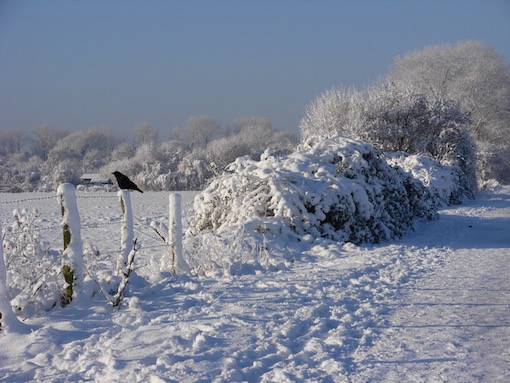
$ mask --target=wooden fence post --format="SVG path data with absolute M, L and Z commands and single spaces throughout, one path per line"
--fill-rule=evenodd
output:
M 70 303 L 76 290 L 82 290 L 84 270 L 83 263 L 83 250 L 81 236 L 81 225 L 80 218 L 76 202 L 75 185 L 68 183 L 60 184 L 57 190 L 57 199 L 61 207 L 64 248 L 62 259 L 62 270 L 66 284 L 66 294 L 61 301 L 65 305 Z
M 120 276 L 121 275 L 128 262 L 129 254 L 133 247 L 134 239 L 133 218 L 132 209 L 129 191 L 125 189 L 120 189 L 117 195 L 119 198 L 123 215 L 123 220 L 121 228 L 121 253 L 117 265 L 117 270 Z
M 181 198 L 180 194 L 176 193 L 170 193 L 169 198 L 169 225 L 168 242 L 170 254 L 167 255 L 171 258 L 172 271 L 175 275 L 179 272 L 184 273 L 189 273 L 189 267 L 183 257 L 182 234 L 183 234 L 182 227 L 182 221 Z

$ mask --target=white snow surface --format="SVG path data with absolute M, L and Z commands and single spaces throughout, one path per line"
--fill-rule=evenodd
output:
M 174 276 L 155 272 L 165 248 L 154 245 L 158 236 L 145 230 L 154 219 L 168 222 L 168 193 L 131 194 L 136 235 L 140 238 L 141 247 L 136 256 L 137 268 L 126 293 L 126 302 L 119 308 L 112 308 L 100 293 L 88 300 L 19 318 L 32 329 L 28 335 L 0 332 L 0 382 L 242 382 L 510 382 L 510 186 L 481 193 L 478 198 L 440 211 L 438 220 L 416 222 L 415 230 L 407 233 L 401 239 L 376 245 L 357 246 L 324 240 L 298 244 L 275 238 L 271 250 L 265 254 L 268 267 L 230 268 L 199 275 Z M 104 255 L 111 252 L 113 264 L 118 254 L 121 213 L 115 193 L 77 193 L 84 245 L 90 242 Z M 1 194 L 0 217 L 3 228 L 12 225 L 12 208 L 25 205 L 39 208 L 41 232 L 51 241 L 60 220 L 53 194 Z M 194 213 L 190 208 L 194 193 L 183 193 L 183 213 L 189 218 Z

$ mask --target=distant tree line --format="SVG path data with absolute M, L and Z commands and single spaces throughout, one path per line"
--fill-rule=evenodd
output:
M 255 160 L 267 147 L 280 154 L 289 153 L 297 145 L 297 139 L 294 135 L 274 129 L 267 118 L 254 117 L 236 119 L 231 126 L 224 128 L 215 120 L 208 116 L 189 117 L 185 125 L 169 131 L 167 140 L 161 140 L 159 132 L 147 123 L 138 124 L 134 129 L 134 139 L 128 140 L 118 137 L 108 127 L 95 127 L 85 131 L 70 132 L 54 128 L 46 125 L 35 127 L 29 135 L 19 130 L 7 130 L 0 133 L 0 192 L 45 191 L 55 190 L 60 183 L 67 182 L 78 184 L 83 173 L 110 173 L 116 169 L 129 175 L 139 186 L 148 190 L 201 190 L 210 178 L 239 156 L 251 155 Z

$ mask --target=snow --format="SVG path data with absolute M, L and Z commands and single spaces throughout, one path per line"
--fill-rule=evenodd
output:
M 170 193 L 169 198 L 169 222 L 168 241 L 169 247 L 166 256 L 166 265 L 161 269 L 171 271 L 175 273 L 180 273 L 189 274 L 189 267 L 183 257 L 183 250 L 182 239 L 183 235 L 182 222 L 182 199 L 179 193 Z
M 59 186 L 57 190 L 57 198 L 61 207 L 62 217 L 62 221 L 61 225 L 64 231 L 69 231 L 70 240 L 63 252 L 62 263 L 62 267 L 69 267 L 74 276 L 72 286 L 73 292 L 73 296 L 79 296 L 82 294 L 84 269 L 82 254 L 83 246 L 81 236 L 81 226 L 80 217 L 76 201 L 75 186 L 69 183 L 64 183 Z
M 386 153 L 388 162 L 394 166 L 399 166 L 405 171 L 411 173 L 414 177 L 418 179 L 427 187 L 433 198 L 436 204 L 443 205 L 447 203 L 459 203 L 462 199 L 458 179 L 451 176 L 454 171 L 454 167 L 439 164 L 427 156 L 412 155 L 402 152 L 395 153 Z
M 7 333 L 13 332 L 16 333 L 28 333 L 28 328 L 21 323 L 13 312 L 11 308 L 9 293 L 7 288 L 6 281 L 6 271 L 3 253 L 3 245 L 0 249 L 0 331 L 4 331 Z M 1 223 L 0 225 L 0 233 L 1 231 Z
M 135 235 L 140 242 L 124 305 L 114 309 L 99 292 L 85 304 L 54 308 L 19 317 L 32 332 L 24 335 L 0 331 L 0 381 L 94 382 L 236 382 L 341 382 L 394 381 L 417 382 L 455 381 L 464 382 L 508 382 L 510 377 L 510 292 L 510 186 L 485 191 L 475 200 L 441 210 L 437 220 L 420 220 L 401 238 L 375 245 L 345 244 L 325 239 L 299 242 L 284 235 L 268 238 L 264 247 L 256 249 L 241 241 L 242 233 L 229 233 L 230 237 L 204 236 L 196 249 L 184 242 L 184 257 L 196 272 L 186 276 L 157 272 L 166 244 L 150 227 L 153 220 L 167 221 L 168 193 L 131 194 Z M 100 252 L 96 267 L 114 266 L 119 250 L 119 234 L 122 217 L 115 193 L 77 193 L 84 247 L 91 246 Z M 51 240 L 61 219 L 53 194 L 0 194 L 0 219 L 3 228 L 12 224 L 12 210 L 23 205 L 37 206 L 42 236 Z M 182 193 L 185 230 L 194 213 L 190 207 L 195 193 Z M 206 259 L 210 261 L 197 276 L 197 263 Z M 357 203 L 363 203 L 365 197 L 360 192 Z M 309 199 L 318 202 L 319 197 L 310 194 Z
M 274 234 L 286 232 L 297 237 L 326 238 L 357 243 L 382 241 L 400 236 L 410 228 L 416 218 L 434 216 L 435 210 L 430 193 L 423 183 L 408 173 L 389 165 L 385 157 L 371 145 L 341 136 L 335 136 L 316 142 L 306 143 L 289 156 L 275 157 L 266 152 L 261 157 L 260 161 L 255 161 L 247 157 L 239 158 L 227 168 L 227 172 L 213 180 L 207 188 L 196 198 L 194 206 L 196 215 L 192 218 L 189 234 L 229 231 L 240 225 L 253 232 L 260 232 L 269 226 L 277 228 Z
M 128 259 L 132 249 L 133 249 L 134 236 L 133 217 L 130 193 L 128 190 L 120 189 L 117 194 L 122 209 L 123 215 L 123 219 L 121 229 L 121 253 L 117 263 L 117 271 L 120 273 L 127 264 L 128 266 Z

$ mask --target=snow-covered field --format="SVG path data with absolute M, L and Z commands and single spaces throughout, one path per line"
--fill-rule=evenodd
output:
M 482 193 L 477 200 L 440 211 L 439 220 L 416 222 L 416 231 L 410 231 L 402 239 L 377 245 L 356 246 L 320 240 L 312 244 L 277 243 L 280 254 L 268 253 L 270 268 L 227 269 L 204 276 L 174 276 L 155 273 L 162 250 L 157 234 L 146 227 L 149 219 L 168 220 L 168 193 L 131 193 L 136 234 L 142 246 L 136 257 L 138 277 L 132 278 L 125 304 L 113 309 L 100 293 L 90 300 L 30 316 L 24 322 L 32 331 L 26 335 L 0 333 L 0 381 L 5 382 L 237 382 L 510 382 L 510 186 L 494 191 Z M 103 255 L 116 255 L 120 246 L 120 208 L 115 194 L 82 193 L 78 199 L 84 244 L 91 243 Z M 38 220 L 43 238 L 48 242 L 60 240 L 58 225 L 60 213 L 55 195 L 35 194 L 0 195 L 0 219 L 3 228 L 12 223 L 12 208 L 23 205 L 37 207 L 41 215 Z M 194 193 L 182 193 L 185 212 L 190 215 Z

